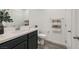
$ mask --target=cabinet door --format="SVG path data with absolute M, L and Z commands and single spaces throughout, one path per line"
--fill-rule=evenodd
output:
M 29 39 L 28 40 L 28 49 L 36 49 L 38 47 L 37 40 L 37 36 L 34 36 Z
M 27 48 L 27 40 L 26 39 L 24 46 L 26 50 Z
M 37 31 L 33 31 L 35 32 L 32 32 L 27 35 L 28 36 L 27 45 L 28 43 L 27 48 L 30 49 L 36 49 L 38 46 L 38 38 Z
M 20 44 L 13 48 L 14 49 L 25 49 L 27 45 L 26 46 L 26 41 L 21 43 Z
M 24 46 L 23 46 L 24 43 L 21 42 L 27 41 L 27 35 L 24 35 L 17 38 L 11 40 L 13 40 L 8 41 L 1 44 L 0 44 L 0 49 L 14 49 L 14 47 L 15 47 L 19 49 L 19 48 L 23 48 Z M 26 43 L 28 43 L 26 42 Z M 22 43 L 22 44 L 21 43 Z M 20 44 L 20 45 L 19 45 Z M 20 45 L 21 45 L 21 46 Z

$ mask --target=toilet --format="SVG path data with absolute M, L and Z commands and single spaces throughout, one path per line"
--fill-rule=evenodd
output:
M 39 33 L 38 36 L 39 40 L 38 38 L 38 44 L 43 45 L 44 45 L 44 40 L 46 40 L 47 35 L 42 33 Z
M 44 40 L 46 39 L 47 35 L 42 33 L 41 31 L 38 31 L 38 44 L 40 45 L 44 45 Z M 38 25 L 35 25 L 35 28 L 38 28 Z

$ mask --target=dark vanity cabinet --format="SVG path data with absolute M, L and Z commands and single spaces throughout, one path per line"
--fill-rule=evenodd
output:
M 0 49 L 36 49 L 38 45 L 38 40 L 37 31 L 36 31 L 29 33 L 21 36 L 8 41 L 0 44 Z

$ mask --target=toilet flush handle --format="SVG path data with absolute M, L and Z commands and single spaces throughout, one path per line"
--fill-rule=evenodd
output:
M 70 30 L 68 30 L 68 32 L 73 32 Z

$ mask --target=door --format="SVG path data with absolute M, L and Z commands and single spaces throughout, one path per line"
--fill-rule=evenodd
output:
M 73 10 L 72 13 L 72 48 L 77 49 L 79 49 L 79 10 Z

